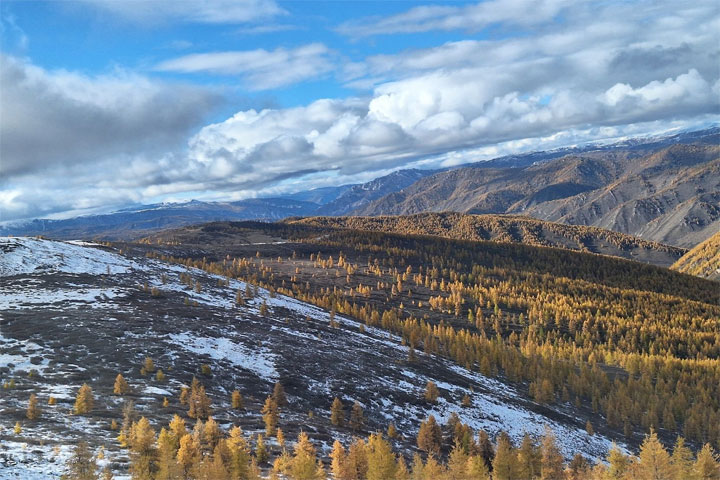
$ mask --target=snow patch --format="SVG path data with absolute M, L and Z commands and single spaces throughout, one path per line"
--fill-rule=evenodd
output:
M 196 354 L 206 355 L 216 360 L 226 360 L 236 366 L 250 371 L 259 377 L 269 382 L 274 382 L 278 380 L 279 376 L 275 366 L 275 356 L 265 348 L 250 348 L 225 338 L 198 337 L 187 332 L 179 334 L 168 334 L 170 340 L 181 347 Z

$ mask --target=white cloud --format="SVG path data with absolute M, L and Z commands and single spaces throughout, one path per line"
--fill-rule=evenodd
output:
M 70 72 L 49 72 L 17 59 L 4 60 L 2 110 L 3 177 L 0 181 L 0 212 L 15 217 L 158 200 L 165 196 L 184 197 L 235 198 L 292 187 L 298 188 L 361 181 L 398 167 L 450 165 L 538 148 L 550 148 L 597 139 L 644 133 L 716 119 L 720 108 L 719 43 L 720 21 L 715 3 L 702 0 L 687 5 L 657 1 L 634 5 L 611 2 L 546 3 L 538 17 L 513 19 L 508 11 L 488 12 L 495 28 L 518 24 L 524 29 L 521 36 L 484 36 L 485 40 L 466 40 L 372 57 L 343 66 L 344 80 L 365 85 L 362 97 L 318 100 L 294 108 L 242 109 L 228 119 L 199 128 L 199 119 L 213 101 L 206 91 L 172 87 L 123 71 L 93 78 Z M 328 73 L 339 56 L 318 43 L 295 48 L 198 54 L 169 60 L 157 67 L 178 72 L 207 72 L 238 76 L 254 89 L 272 88 Z M 411 10 L 416 25 L 431 29 L 433 12 L 446 26 L 455 24 L 449 18 L 466 7 L 453 6 Z M 560 11 L 564 28 L 550 22 Z
M 131 1 L 117 0 L 81 0 L 82 3 L 87 4 L 128 21 L 140 23 L 152 23 L 168 21 L 176 21 L 190 23 L 237 24 L 257 21 L 287 14 L 274 0 L 197 0 L 193 1 L 181 0 L 135 0 Z
M 111 155 L 139 153 L 150 155 L 181 144 L 191 128 L 195 127 L 218 101 L 217 96 L 199 88 L 152 81 L 136 74 L 119 71 L 92 77 L 66 71 L 47 71 L 21 59 L 0 54 L 0 83 L 2 87 L 0 106 L 2 117 L 0 124 L 0 166 L 4 178 L 40 170 L 56 164 L 90 163 Z
M 425 32 L 435 30 L 455 30 L 476 31 L 498 23 L 514 26 L 529 26 L 548 22 L 558 15 L 568 6 L 572 4 L 572 0 L 487 0 L 476 4 L 459 6 L 419 6 L 402 13 L 387 17 L 371 18 L 347 22 L 337 27 L 340 33 L 357 37 L 386 34 Z
M 331 51 L 323 44 L 315 43 L 291 49 L 280 48 L 270 51 L 259 49 L 247 51 L 233 51 L 192 54 L 162 62 L 155 67 L 155 70 L 185 73 L 205 72 L 226 75 L 241 75 L 251 90 L 266 90 L 289 85 L 309 79 L 315 79 L 332 70 L 333 66 L 330 59 Z

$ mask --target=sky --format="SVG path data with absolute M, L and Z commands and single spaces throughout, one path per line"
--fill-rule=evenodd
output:
M 720 4 L 715 0 L 590 1 L 574 0 L 490 0 L 479 2 L 208 0 L 5 0 L 0 3 L 0 221 L 65 217 L 113 210 L 130 205 L 191 200 L 235 200 L 366 181 L 400 168 L 436 168 L 483 160 L 507 154 L 702 127 L 720 119 Z

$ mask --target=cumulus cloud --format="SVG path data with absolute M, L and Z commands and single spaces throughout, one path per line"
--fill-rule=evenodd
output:
M 236 198 L 281 190 L 361 181 L 399 167 L 450 165 L 523 151 L 681 127 L 716 119 L 720 110 L 719 45 L 720 18 L 712 0 L 680 5 L 655 1 L 640 6 L 623 3 L 546 2 L 537 17 L 521 19 L 502 11 L 490 12 L 475 25 L 524 25 L 522 35 L 488 36 L 371 57 L 345 65 L 343 81 L 364 87 L 356 97 L 316 100 L 302 106 L 239 111 L 225 120 L 199 127 L 198 120 L 213 101 L 205 91 L 187 88 L 165 89 L 162 84 L 124 72 L 95 78 L 68 72 L 48 72 L 18 59 L 4 59 L 2 110 L 3 178 L 0 182 L 0 211 L 11 218 L 179 197 Z M 236 75 L 258 90 L 325 74 L 339 58 L 319 43 L 293 49 L 199 54 L 172 59 L 157 66 L 165 70 Z M 474 29 L 449 18 L 471 7 L 443 6 L 408 10 L 405 20 L 422 29 Z M 562 31 L 549 19 L 564 18 Z
M 155 82 L 135 74 L 119 72 L 93 77 L 65 71 L 47 71 L 24 60 L 8 56 L 0 56 L 0 83 L 2 87 L 0 106 L 2 117 L 0 124 L 0 167 L 5 178 L 50 167 L 55 164 L 91 163 L 99 158 L 120 154 L 143 153 L 147 155 L 165 151 L 183 141 L 191 128 L 197 126 L 219 99 L 213 94 L 199 88 Z
M 85 4 L 132 22 L 143 23 L 151 23 L 167 21 L 177 21 L 191 23 L 230 24 L 236 24 L 256 21 L 287 14 L 274 0 L 200 0 L 196 1 L 156 0 L 141 0 L 129 1 L 107 0 L 80 0 Z
M 196 73 L 201 72 L 228 75 L 238 75 L 244 78 L 249 89 L 254 90 L 265 90 L 289 85 L 308 79 L 316 79 L 334 68 L 330 58 L 331 51 L 319 42 L 291 49 L 280 48 L 270 51 L 259 49 L 247 51 L 233 51 L 192 54 L 164 61 L 156 66 L 155 70 L 184 73 Z

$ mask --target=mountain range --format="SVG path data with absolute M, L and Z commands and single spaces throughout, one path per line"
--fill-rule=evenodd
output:
M 125 239 L 138 238 L 158 230 L 212 221 L 231 220 L 276 221 L 291 217 L 352 215 L 357 216 L 404 215 L 425 212 L 457 212 L 473 214 L 500 214 L 521 215 L 564 224 L 592 226 L 636 236 L 646 240 L 690 249 L 720 229 L 720 127 L 662 137 L 636 138 L 608 144 L 593 144 L 508 156 L 440 170 L 405 169 L 365 183 L 326 187 L 269 198 L 257 198 L 231 202 L 206 202 L 194 200 L 186 203 L 143 205 L 101 215 L 91 215 L 61 220 L 39 219 L 0 225 L 0 235 L 42 235 L 59 239 L 82 238 Z

